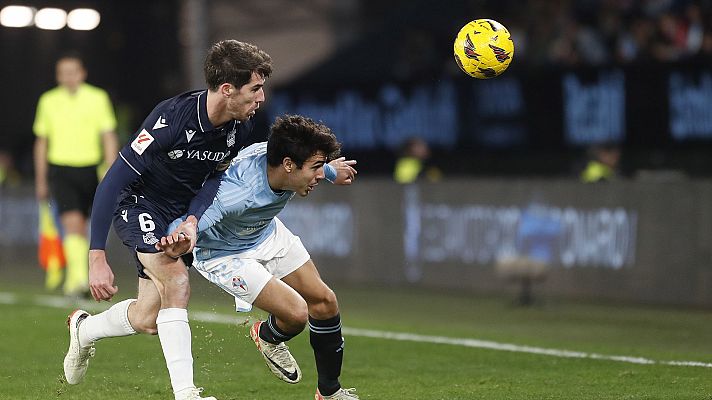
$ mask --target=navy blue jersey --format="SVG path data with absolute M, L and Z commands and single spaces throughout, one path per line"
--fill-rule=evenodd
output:
M 145 120 L 139 130 L 132 139 L 120 152 L 120 156 L 140 177 L 123 190 L 121 198 L 125 199 L 133 195 L 142 196 L 153 204 L 155 210 L 161 212 L 170 220 L 185 213 L 191 200 L 211 173 L 221 164 L 227 165 L 243 146 L 254 141 L 250 137 L 253 130 L 253 122 L 249 120 L 245 122 L 231 121 L 218 128 L 213 127 L 208 118 L 206 107 L 207 91 L 184 93 L 164 101 L 157 105 Z

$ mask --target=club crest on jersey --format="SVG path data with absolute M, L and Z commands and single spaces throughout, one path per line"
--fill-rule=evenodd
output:
M 131 144 L 131 147 L 137 154 L 142 155 L 145 150 L 149 147 L 151 143 L 153 143 L 155 139 L 149 132 L 144 129 L 143 128 Z
M 147 245 L 152 245 L 156 244 L 159 240 L 158 240 L 153 232 L 149 232 L 144 235 L 143 234 L 143 239 L 144 243 L 149 244 Z

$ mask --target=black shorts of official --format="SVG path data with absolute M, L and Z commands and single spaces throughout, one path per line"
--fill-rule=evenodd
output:
M 97 166 L 77 167 L 62 166 L 50 164 L 48 167 L 48 179 L 51 195 L 55 203 L 60 214 L 69 211 L 80 211 L 85 217 L 90 214 L 95 192 L 98 184 L 97 170 Z
M 114 215 L 113 224 L 117 234 L 124 244 L 131 249 L 134 257 L 139 278 L 150 279 L 144 272 L 144 267 L 138 258 L 138 253 L 156 253 L 161 252 L 155 248 L 155 244 L 159 242 L 161 238 L 167 234 L 168 227 L 173 220 L 168 221 L 164 214 L 157 211 L 154 205 L 141 196 L 132 195 L 121 201 Z M 186 266 L 190 267 L 193 262 L 192 253 L 181 257 Z

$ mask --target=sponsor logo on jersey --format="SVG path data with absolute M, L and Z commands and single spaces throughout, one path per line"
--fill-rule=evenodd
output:
M 170 159 L 174 160 L 178 159 L 182 157 L 185 151 L 178 149 L 168 152 L 167 154 Z
M 195 130 L 187 129 L 185 131 L 188 144 L 192 139 L 193 137 L 196 132 Z
M 137 154 L 142 155 L 143 153 L 150 145 L 155 139 L 149 132 L 143 129 L 141 131 L 131 144 L 131 147 Z
M 166 119 L 162 116 L 160 116 L 154 125 L 152 129 L 153 130 L 155 130 L 163 128 L 168 126 L 166 122 Z
M 155 244 L 159 241 L 156 237 L 153 232 L 149 232 L 143 235 L 143 242 L 149 245 L 153 245 Z
M 230 152 L 216 152 L 205 150 L 201 151 L 197 150 L 186 150 L 187 154 L 186 159 L 195 159 L 203 161 L 206 160 L 221 162 L 228 156 L 229 156 Z
M 121 215 L 122 219 L 126 222 L 128 222 L 127 214 L 127 210 L 125 209 L 121 211 Z

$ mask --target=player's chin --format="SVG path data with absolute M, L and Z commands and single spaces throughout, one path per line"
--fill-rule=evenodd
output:
M 310 192 L 314 190 L 314 187 L 310 186 L 307 186 L 307 187 L 300 191 L 299 194 L 301 197 L 305 197 L 309 195 Z

